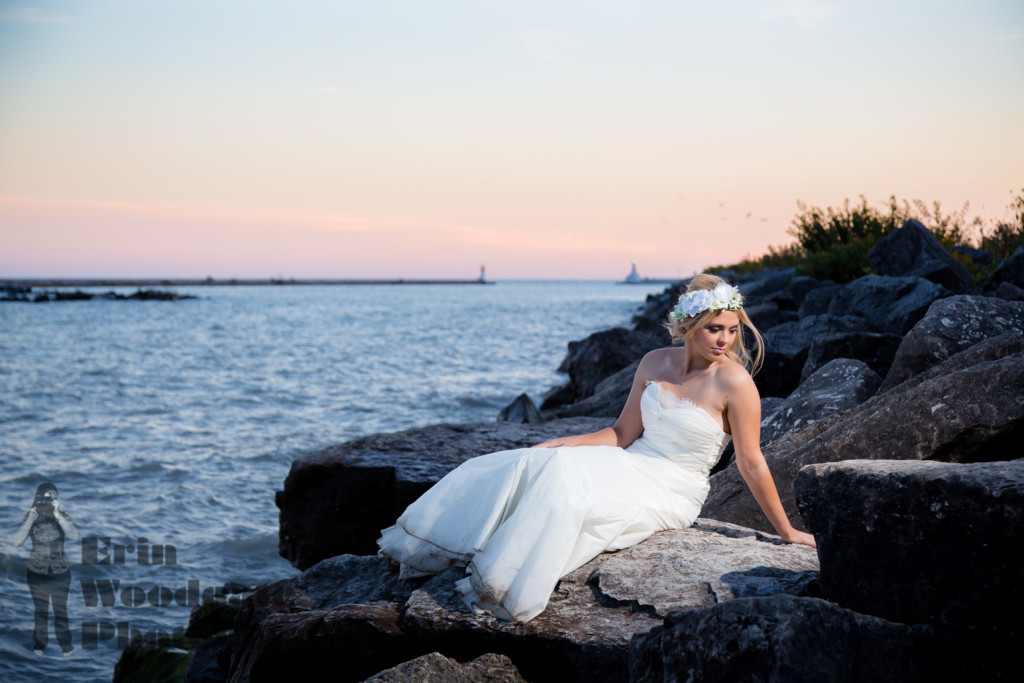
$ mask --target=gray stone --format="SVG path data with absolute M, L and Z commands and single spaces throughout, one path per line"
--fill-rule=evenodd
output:
M 442 683 L 526 683 L 510 659 L 506 656 L 490 653 L 482 655 L 469 662 L 462 664 L 439 653 L 434 652 L 403 663 L 379 673 L 366 679 L 366 683 L 423 683 L 432 681 Z
M 1024 608 L 1024 570 L 1019 553 L 1024 546 L 1024 461 L 963 464 L 909 461 L 857 460 L 808 466 L 797 475 L 795 485 L 801 513 L 817 540 L 821 563 L 821 586 L 825 597 L 856 611 L 907 623 L 926 623 L 960 630 L 981 629 L 1006 633 L 1021 633 L 1019 621 Z
M 598 417 L 617 418 L 625 405 L 632 387 L 635 374 L 641 361 L 637 361 L 601 381 L 595 388 L 594 393 L 589 397 L 568 405 L 556 408 L 549 414 L 555 417 Z
M 880 388 L 880 392 L 885 392 L 921 372 L 940 363 L 956 353 L 985 339 L 1009 332 L 1024 336 L 1024 303 L 1010 302 L 991 297 L 962 295 L 951 297 L 934 302 L 925 315 L 904 338 L 897 351 L 890 370 Z
M 744 308 L 753 325 L 760 330 L 769 329 L 785 322 L 790 322 L 795 320 L 798 316 L 791 311 L 780 310 L 779 304 L 775 301 L 767 301 L 762 303 L 758 303 Z
M 1022 288 L 1024 288 L 1024 245 L 1022 245 L 1009 257 L 1003 260 L 985 283 L 985 289 L 995 289 L 1000 283 L 1007 282 Z
M 969 348 L 935 369 L 935 375 L 918 383 L 910 382 L 885 394 L 877 394 L 859 406 L 777 440 L 763 450 L 786 511 L 795 527 L 802 528 L 792 490 L 792 482 L 800 468 L 809 464 L 858 459 L 929 459 L 950 462 L 971 462 L 1013 458 L 1024 435 L 1024 353 L 962 366 L 978 360 Z M 771 528 L 734 464 L 711 477 L 711 488 L 701 514 L 761 530 Z
M 786 433 L 834 414 L 841 413 L 862 403 L 874 394 L 882 380 L 868 365 L 858 360 L 840 358 L 828 362 L 809 377 L 767 417 L 761 420 L 761 445 L 766 445 Z
M 872 247 L 869 254 L 873 269 L 881 276 L 918 276 L 941 285 L 954 294 L 972 294 L 978 291 L 967 269 L 955 258 L 948 253 L 931 231 L 917 220 L 908 220 L 898 229 L 892 232 Z
M 867 275 L 850 282 L 836 294 L 829 307 L 829 313 L 833 316 L 858 316 L 866 321 L 867 331 L 886 332 L 901 335 L 906 334 L 925 314 L 933 301 L 951 295 L 946 288 L 920 277 L 891 277 L 875 275 Z
M 838 358 L 848 358 L 863 361 L 882 378 L 889 370 L 902 339 L 899 335 L 858 331 L 826 334 L 814 337 L 801 373 L 801 383 L 817 370 L 831 360 Z
M 832 301 L 835 296 L 843 287 L 831 281 L 823 281 L 820 286 L 809 291 L 805 295 L 799 306 L 798 312 L 801 318 L 810 316 L 827 314 Z
M 304 455 L 293 462 L 282 491 L 277 492 L 276 503 L 280 510 L 279 533 L 279 553 L 295 566 L 303 570 L 323 559 L 344 553 L 375 554 L 380 530 L 392 524 L 406 507 L 443 476 L 469 458 L 493 452 L 531 446 L 553 437 L 590 432 L 608 426 L 608 419 L 571 418 L 538 424 L 493 423 L 462 425 L 437 425 L 394 433 L 373 435 Z
M 428 652 L 404 637 L 399 621 L 399 605 L 410 593 L 397 580 L 397 574 L 388 571 L 388 562 L 385 558 L 342 556 L 320 562 L 301 576 L 262 587 L 242 603 L 231 642 L 221 659 L 231 683 L 290 680 L 319 677 L 325 669 L 333 671 L 335 680 L 358 681 L 397 663 Z
M 384 558 L 341 556 L 321 562 L 298 577 L 263 587 L 241 605 L 233 640 L 224 658 L 231 681 L 255 681 L 302 677 L 325 666 L 355 681 L 432 651 L 464 661 L 489 652 L 508 656 L 527 681 L 596 680 L 625 680 L 630 638 L 659 624 L 670 610 L 699 608 L 743 596 L 805 591 L 816 581 L 817 557 L 813 549 L 785 544 L 775 537 L 702 517 L 691 529 L 663 532 L 619 553 L 603 554 L 560 580 L 545 611 L 526 624 L 501 621 L 487 613 L 470 613 L 454 585 L 465 573 L 457 568 L 420 582 L 401 583 Z
M 600 381 L 636 361 L 649 351 L 661 345 L 662 339 L 656 339 L 651 336 L 622 328 L 613 328 L 595 333 L 580 341 L 572 341 L 568 343 L 568 353 L 557 370 L 568 372 L 577 400 L 591 395 Z
M 744 278 L 741 282 L 740 290 L 742 295 L 747 299 L 759 299 L 787 288 L 795 274 L 795 268 L 787 268 L 782 270 L 765 269 L 754 274 L 751 279 Z
M 1011 301 L 1024 301 L 1024 289 L 1008 282 L 1000 283 L 995 293 L 999 298 Z
M 808 294 L 813 290 L 823 286 L 834 285 L 831 281 L 821 281 L 815 278 L 807 276 L 796 276 L 789 282 L 789 290 L 793 299 L 794 305 L 799 309 Z M 823 309 L 822 313 L 826 312 Z
M 509 422 L 521 424 L 526 423 L 539 423 L 544 421 L 539 411 L 536 406 L 527 394 L 523 393 L 501 410 L 498 419 L 499 422 Z
M 945 647 L 956 642 L 939 636 L 927 627 L 903 625 L 856 613 L 817 598 L 780 595 L 735 600 L 709 608 L 673 614 L 648 634 L 638 634 L 630 645 L 630 681 L 634 683 L 732 683 L 736 681 L 783 681 L 794 683 L 828 681 L 915 681 L 958 680 L 951 672 L 969 673 L 952 655 L 963 653 L 963 648 Z
M 755 381 L 762 396 L 787 396 L 797 388 L 813 340 L 819 336 L 839 332 L 857 331 L 863 329 L 864 324 L 861 319 L 849 317 L 835 317 L 827 315 L 815 315 L 784 323 L 763 332 L 765 347 L 765 356 L 761 370 L 755 377 Z
M 784 544 L 777 538 L 711 520 L 701 519 L 690 529 L 658 533 L 637 546 L 615 553 L 601 555 L 560 580 L 545 611 L 526 624 L 505 623 L 487 614 L 469 614 L 453 584 L 464 574 L 453 569 L 428 581 L 408 598 L 403 625 L 410 637 L 443 653 L 459 646 L 470 652 L 499 652 L 510 656 L 527 680 L 625 680 L 628 644 L 634 634 L 647 632 L 667 614 L 662 610 L 695 609 L 743 595 L 802 590 L 814 579 L 817 562 L 813 549 Z

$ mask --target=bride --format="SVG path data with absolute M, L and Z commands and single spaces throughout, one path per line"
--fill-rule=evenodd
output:
M 592 433 L 549 440 L 534 447 L 488 454 L 464 462 L 413 503 L 379 540 L 380 554 L 399 562 L 401 579 L 435 574 L 454 566 L 466 566 L 468 576 L 456 583 L 469 608 L 486 610 L 503 619 L 525 622 L 542 613 L 559 579 L 603 552 L 619 550 L 641 542 L 657 531 L 689 527 L 698 515 L 709 488 L 708 476 L 731 437 L 734 442 L 738 469 L 764 513 L 784 541 L 815 546 L 814 536 L 794 529 L 787 518 L 760 448 L 760 401 L 747 366 L 757 369 L 763 356 L 763 341 L 743 310 L 740 292 L 715 275 L 696 275 L 668 318 L 673 341 L 685 344 L 651 351 L 640 361 L 627 402 L 613 426 Z M 757 348 L 753 359 L 745 347 L 740 326 L 746 326 Z

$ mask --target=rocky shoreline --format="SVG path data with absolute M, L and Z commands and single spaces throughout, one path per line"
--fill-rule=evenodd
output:
M 435 481 L 469 457 L 608 425 L 622 409 L 639 356 L 668 342 L 660 326 L 682 286 L 649 297 L 630 329 L 617 328 L 571 343 L 562 367 L 569 382 L 549 391 L 539 408 L 520 395 L 494 424 L 444 425 L 371 436 L 297 458 L 276 500 L 280 513 L 280 552 L 304 574 L 261 588 L 244 601 L 232 624 L 192 653 L 185 681 L 270 681 L 331 671 L 332 677 L 352 681 L 456 680 L 460 681 L 1019 680 L 1021 668 L 1009 660 L 1022 639 L 1017 617 L 1024 605 L 1024 572 L 1017 558 L 1024 541 L 1024 251 L 1022 246 L 980 288 L 924 227 L 911 220 L 872 250 L 873 273 L 842 286 L 782 271 L 722 275 L 740 285 L 748 312 L 767 340 L 769 356 L 757 381 L 762 394 L 762 446 L 791 520 L 815 534 L 819 550 L 782 544 L 770 528 L 727 456 L 716 469 L 702 517 L 690 529 L 660 533 L 624 551 L 602 555 L 561 580 L 545 613 L 525 625 L 467 612 L 453 587 L 458 571 L 404 584 L 374 550 L 377 533 Z

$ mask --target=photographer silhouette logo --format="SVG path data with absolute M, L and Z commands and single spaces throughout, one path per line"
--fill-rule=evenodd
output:
M 34 605 L 33 651 L 40 656 L 44 654 L 49 638 L 49 611 L 52 603 L 55 636 L 64 656 L 68 656 L 73 650 L 72 639 L 67 610 L 68 593 L 71 580 L 71 568 L 64 546 L 65 540 L 76 541 L 80 536 L 72 521 L 71 515 L 61 508 L 58 489 L 53 483 L 46 482 L 38 486 L 31 505 L 13 539 L 16 546 L 21 546 L 27 539 L 31 539 L 31 548 L 26 573 L 26 579 Z

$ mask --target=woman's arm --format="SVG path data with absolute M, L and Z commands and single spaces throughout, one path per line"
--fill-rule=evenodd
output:
M 760 448 L 760 402 L 758 393 L 751 377 L 744 371 L 730 374 L 728 379 L 727 404 L 728 416 L 734 443 L 738 470 L 762 510 L 781 538 L 787 542 L 804 544 L 816 548 L 814 537 L 810 534 L 795 529 L 791 524 L 782 505 L 771 474 Z
M 630 392 L 622 411 L 613 426 L 592 433 L 551 439 L 534 447 L 552 448 L 562 446 L 609 445 L 625 448 L 634 442 L 643 431 L 640 407 L 640 399 L 646 385 L 646 380 L 653 376 L 652 372 L 657 359 L 658 351 L 652 351 L 643 357 L 634 376 Z
M 73 541 L 77 541 L 79 537 L 79 533 L 71 520 L 71 516 L 59 509 L 59 499 L 53 500 L 54 510 L 54 514 L 58 523 L 64 532 L 67 540 Z
M 25 541 L 27 539 L 32 526 L 38 516 L 38 512 L 33 506 L 28 512 L 20 527 L 15 533 L 12 540 L 16 546 L 21 546 Z

